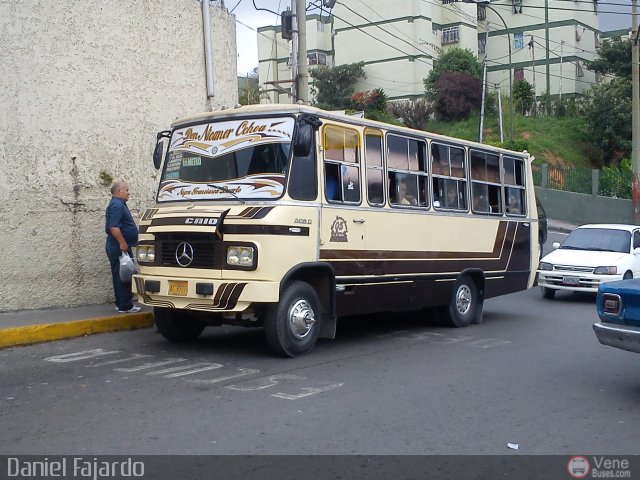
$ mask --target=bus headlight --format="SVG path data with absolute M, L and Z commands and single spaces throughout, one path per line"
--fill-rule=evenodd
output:
M 600 266 L 595 268 L 593 272 L 594 274 L 607 275 L 616 275 L 617 273 L 617 267 L 615 266 Z
M 227 248 L 227 264 L 231 266 L 252 267 L 254 266 L 254 247 L 235 246 L 231 246 Z
M 138 262 L 154 262 L 155 258 L 155 245 L 139 245 L 136 250 L 137 258 Z

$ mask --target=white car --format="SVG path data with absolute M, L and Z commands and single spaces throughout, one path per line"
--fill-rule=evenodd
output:
M 600 284 L 629 278 L 640 277 L 640 227 L 635 225 L 611 224 L 588 224 L 577 228 L 561 243 L 553 242 L 554 251 L 541 258 L 538 270 L 538 283 L 541 287 L 543 297 L 550 299 L 554 297 L 557 290 L 563 290 L 581 292 L 597 292 Z

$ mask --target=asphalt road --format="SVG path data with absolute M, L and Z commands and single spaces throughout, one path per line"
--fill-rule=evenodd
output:
M 208 329 L 197 342 L 180 345 L 168 343 L 154 329 L 106 334 L 0 351 L 0 453 L 5 454 L 304 454 L 636 454 L 639 443 L 640 356 L 599 345 L 590 326 L 596 319 L 593 295 L 558 294 L 555 300 L 542 300 L 537 288 L 485 302 L 484 324 L 457 329 L 438 327 L 422 314 L 351 318 L 340 323 L 336 341 L 321 340 L 311 354 L 293 360 L 271 357 L 260 330 L 221 327 Z M 507 447 L 507 443 L 518 444 L 518 451 Z

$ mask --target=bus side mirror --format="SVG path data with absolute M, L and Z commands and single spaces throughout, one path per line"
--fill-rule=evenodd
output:
M 161 165 L 163 152 L 164 149 L 162 140 L 158 140 L 154 150 L 153 157 L 154 168 L 159 169 Z
M 297 156 L 304 157 L 308 156 L 311 150 L 313 144 L 313 140 L 314 130 L 312 125 L 306 122 L 299 122 L 298 127 L 294 143 L 294 154 Z
M 158 132 L 156 137 L 157 141 L 154 151 L 153 156 L 153 162 L 156 169 L 158 169 L 161 167 L 163 152 L 163 145 L 162 138 L 170 138 L 172 131 L 166 130 L 164 131 Z

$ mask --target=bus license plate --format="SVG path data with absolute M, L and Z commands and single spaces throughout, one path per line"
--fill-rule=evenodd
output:
M 563 276 L 563 284 L 566 285 L 573 286 L 577 286 L 581 283 L 579 277 L 571 276 Z
M 173 281 L 169 280 L 169 287 L 168 291 L 169 295 L 178 296 L 186 296 L 188 292 L 188 281 Z

